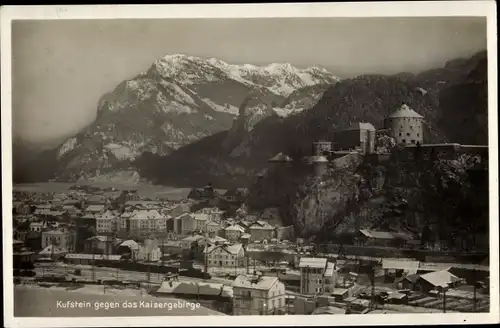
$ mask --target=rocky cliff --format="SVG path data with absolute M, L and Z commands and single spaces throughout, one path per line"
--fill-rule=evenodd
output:
M 387 231 L 406 231 L 412 234 L 422 234 L 425 229 L 430 229 L 432 235 L 427 238 L 452 242 L 457 235 L 467 238 L 477 233 L 487 237 L 489 220 L 488 195 L 488 172 L 481 170 L 474 170 L 475 158 L 464 154 L 453 160 L 440 160 L 433 162 L 400 162 L 394 157 L 398 149 L 392 148 L 392 160 L 385 162 L 377 162 L 367 158 L 360 166 L 339 170 L 329 169 L 327 173 L 320 177 L 313 174 L 311 168 L 298 163 L 287 167 L 271 168 L 252 185 L 247 205 L 252 209 L 259 210 L 269 207 L 278 207 L 286 224 L 294 225 L 298 234 L 307 237 L 314 236 L 318 242 L 337 242 L 345 235 L 352 235 L 359 229 L 373 229 Z

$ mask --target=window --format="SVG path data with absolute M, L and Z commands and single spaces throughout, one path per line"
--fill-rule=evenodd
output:
M 410 126 L 410 129 L 413 130 L 413 126 Z
M 402 136 L 402 133 L 399 133 L 399 136 Z
M 411 140 L 411 143 L 414 144 L 415 144 L 415 140 Z
M 330 283 L 330 282 L 328 278 L 325 279 L 325 284 L 329 285 Z
M 410 136 L 410 133 L 406 133 L 407 136 Z
M 322 284 L 322 280 L 321 279 L 317 279 L 317 284 Z
M 406 143 L 406 140 L 404 139 L 402 139 L 402 143 Z
M 419 133 L 417 133 L 417 137 L 419 137 Z

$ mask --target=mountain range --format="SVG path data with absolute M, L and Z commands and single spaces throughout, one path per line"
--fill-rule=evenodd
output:
M 249 130 L 262 119 L 269 116 L 289 116 L 310 107 L 312 103 L 319 98 L 317 93 L 309 92 L 297 93 L 299 89 L 334 84 L 340 79 L 323 68 L 315 67 L 300 69 L 288 64 L 271 64 L 266 66 L 242 65 L 233 65 L 214 58 L 207 59 L 179 54 L 174 54 L 156 60 L 147 71 L 121 83 L 111 92 L 104 95 L 99 101 L 96 120 L 86 128 L 57 147 L 56 156 L 57 177 L 62 180 L 90 179 L 120 170 L 134 170 L 132 163 L 145 152 L 163 156 L 181 147 L 216 133 L 229 130 L 237 124 L 239 113 L 244 111 L 246 125 L 244 129 Z M 20 155 L 16 177 L 31 176 Z M 17 153 L 33 152 L 22 145 L 17 148 Z M 43 157 L 52 158 L 54 150 L 46 152 Z
M 215 181 L 222 186 L 227 187 L 250 184 L 261 171 L 268 166 L 267 160 L 281 151 L 296 159 L 310 154 L 312 142 L 319 139 L 332 140 L 332 133 L 335 129 L 346 128 L 354 122 L 363 121 L 372 123 L 377 129 L 382 127 L 384 118 L 405 103 L 425 117 L 424 141 L 428 143 L 451 142 L 458 142 L 466 144 L 488 144 L 487 123 L 487 59 L 486 52 L 480 52 L 469 58 L 449 61 L 444 67 L 425 71 L 418 74 L 404 73 L 393 75 L 365 75 L 343 80 L 320 90 L 320 99 L 309 109 L 287 117 L 269 116 L 261 120 L 249 132 L 242 128 L 217 133 L 181 148 L 165 157 L 147 155 L 135 163 L 141 175 L 155 182 L 171 185 L 192 185 Z M 241 115 L 238 126 L 245 126 L 245 118 Z M 182 176 L 175 172 L 183 172 Z
M 170 55 L 154 62 L 148 71 L 121 83 L 111 92 L 103 96 L 98 105 L 96 121 L 57 148 L 38 155 L 47 165 L 45 174 L 33 174 L 32 165 L 15 165 L 15 181 L 44 179 L 52 175 L 63 181 L 73 181 L 79 178 L 90 179 L 122 171 L 138 172 L 142 178 L 156 183 L 187 186 L 202 185 L 209 181 L 215 181 L 221 186 L 239 186 L 250 183 L 261 170 L 267 166 L 267 159 L 279 152 L 285 152 L 294 158 L 309 153 L 312 140 L 330 138 L 333 130 L 349 126 L 354 121 L 368 121 L 381 128 L 384 116 L 398 108 L 403 101 L 426 118 L 426 142 L 487 143 L 487 61 L 485 51 L 468 58 L 451 60 L 443 67 L 419 73 L 402 73 L 394 75 L 364 75 L 349 79 L 340 79 L 324 69 L 316 67 L 300 69 L 288 64 L 273 64 L 261 67 L 250 65 L 232 65 L 216 59 L 206 59 L 182 55 Z

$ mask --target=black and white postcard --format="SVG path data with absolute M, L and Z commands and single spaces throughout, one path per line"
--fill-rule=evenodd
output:
M 361 325 L 493 323 L 499 322 L 498 227 L 497 63 L 496 6 L 493 1 L 408 2 L 211 5 L 6 6 L 1 8 L 2 78 L 2 186 L 5 323 L 8 327 L 302 325 L 326 325 Z

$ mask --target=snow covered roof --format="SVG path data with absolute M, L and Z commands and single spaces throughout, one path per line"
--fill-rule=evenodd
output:
M 239 225 L 233 225 L 228 227 L 224 230 L 233 231 L 239 231 L 243 233 L 246 231 Z
M 131 249 L 138 249 L 139 247 L 138 243 L 133 240 L 127 240 L 125 241 L 119 245 L 121 246 L 125 246 L 130 248 Z
M 161 214 L 156 210 L 140 210 L 138 211 L 134 211 L 132 217 L 131 215 L 131 219 L 158 219 L 162 218 Z
M 417 273 L 420 263 L 419 261 L 397 260 L 383 259 L 382 263 L 382 267 L 383 269 L 404 270 L 408 271 L 408 273 L 413 274 Z
M 407 105 L 403 104 L 400 108 L 387 117 L 392 118 L 423 118 L 423 116 L 422 116 L 416 112 Z
M 301 268 L 309 267 L 314 268 L 326 268 L 327 264 L 327 259 L 325 258 L 313 258 L 303 257 L 300 259 L 299 266 Z
M 289 156 L 284 154 L 284 153 L 281 152 L 279 153 L 270 159 L 269 158 L 269 162 L 292 162 L 292 160 Z
M 330 262 L 328 262 L 327 265 L 326 270 L 324 274 L 325 277 L 332 277 L 335 271 L 335 267 L 334 263 Z
M 441 270 L 443 271 L 437 271 L 428 273 L 420 276 L 421 279 L 423 279 L 428 282 L 434 286 L 439 287 L 446 287 L 450 284 L 452 283 L 461 280 L 458 277 L 445 270 Z
M 277 282 L 279 281 L 278 277 L 266 276 L 241 275 L 240 275 L 233 281 L 232 288 L 245 288 L 249 289 L 268 290 Z
M 105 206 L 106 205 L 89 205 L 86 209 L 86 211 L 93 212 L 98 212 L 104 210 Z
M 210 253 L 216 249 L 219 248 L 221 248 L 230 254 L 235 255 L 236 255 L 240 252 L 243 247 L 242 244 L 224 245 L 226 244 L 222 245 L 212 245 L 208 247 L 207 246 L 204 250 L 205 253 Z
M 41 255 L 49 255 L 53 254 L 55 255 L 60 254 L 67 253 L 67 250 L 63 248 L 58 247 L 53 245 L 48 245 L 48 246 L 43 249 L 43 250 L 38 253 Z
M 168 281 L 164 281 L 156 292 L 156 293 L 171 294 L 201 295 L 210 295 L 214 296 L 221 295 L 223 287 L 223 284 L 211 283 L 200 283 L 190 282 Z

